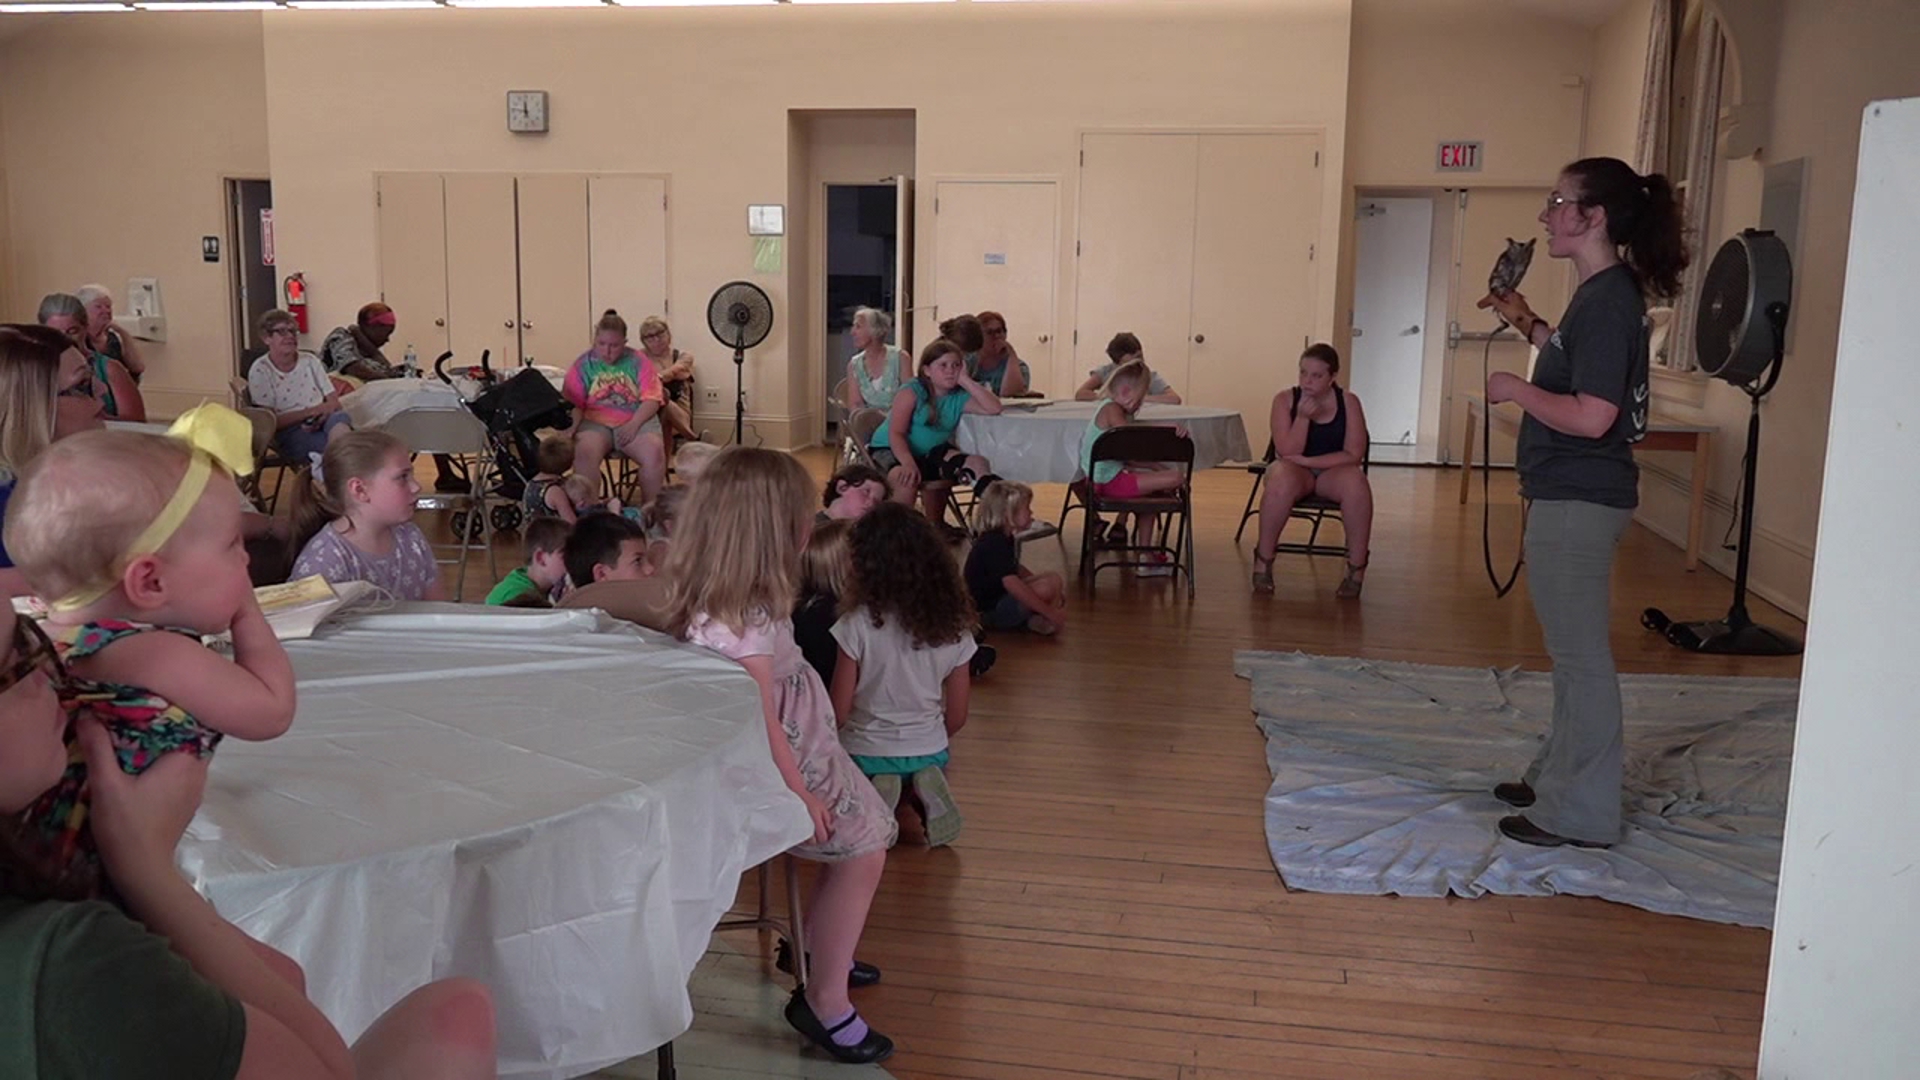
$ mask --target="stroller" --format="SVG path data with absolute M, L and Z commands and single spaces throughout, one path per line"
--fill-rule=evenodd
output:
M 482 388 L 467 404 L 468 409 L 485 425 L 497 468 L 498 481 L 487 497 L 500 500 L 490 509 L 491 523 L 495 531 L 518 530 L 523 518 L 520 501 L 528 481 L 537 473 L 536 454 L 542 429 L 566 429 L 572 425 L 571 407 L 541 372 L 528 367 L 505 379 L 488 365 L 489 353 L 483 350 L 478 368 L 469 369 L 468 376 Z M 444 369 L 451 352 L 436 359 L 434 371 L 443 382 L 453 383 Z

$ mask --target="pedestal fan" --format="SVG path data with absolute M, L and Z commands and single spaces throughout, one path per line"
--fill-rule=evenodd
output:
M 743 442 L 745 403 L 743 370 L 746 350 L 761 344 L 773 326 L 773 307 L 770 299 L 762 289 L 748 281 L 734 281 L 721 286 L 711 298 L 707 315 L 711 331 L 720 342 L 734 350 L 733 359 L 736 366 L 736 402 L 733 441 L 736 446 Z
M 1682 648 L 1705 653 L 1752 655 L 1796 655 L 1804 650 L 1801 642 L 1789 634 L 1752 622 L 1746 604 L 1755 505 L 1761 399 L 1776 385 L 1782 364 L 1792 279 L 1788 250 L 1773 232 L 1750 229 L 1727 241 L 1718 251 L 1705 276 L 1698 305 L 1695 353 L 1700 370 L 1740 388 L 1751 400 L 1744 467 L 1734 597 L 1728 614 L 1723 619 L 1688 622 L 1671 621 L 1659 608 L 1646 608 L 1641 623 Z

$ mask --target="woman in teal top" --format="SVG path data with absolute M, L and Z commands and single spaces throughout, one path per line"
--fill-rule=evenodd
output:
M 849 412 L 864 408 L 887 408 L 902 386 L 910 380 L 908 359 L 900 349 L 886 343 L 892 328 L 891 318 L 877 309 L 862 307 L 855 310 L 850 335 L 857 349 L 847 363 L 844 403 Z
M 37 312 L 40 324 L 59 331 L 68 337 L 87 359 L 93 375 L 93 381 L 107 418 L 142 423 L 147 418 L 144 402 L 132 376 L 122 363 L 94 350 L 87 340 L 88 312 L 79 299 L 69 294 L 53 293 L 43 298 Z
M 870 452 L 875 462 L 887 475 L 893 499 L 910 504 L 919 492 L 929 519 L 941 521 L 944 492 L 936 486 L 924 492 L 921 485 L 960 481 L 984 487 L 992 478 L 986 458 L 961 452 L 952 441 L 963 414 L 997 415 L 1003 410 L 999 398 L 966 374 L 963 349 L 942 337 L 929 344 L 919 356 L 918 377 L 896 393 L 887 418 L 871 439 Z

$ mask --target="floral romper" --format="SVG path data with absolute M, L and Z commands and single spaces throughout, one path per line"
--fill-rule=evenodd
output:
M 88 710 L 105 724 L 123 771 L 136 776 L 168 752 L 185 750 L 203 758 L 209 756 L 222 737 L 177 706 L 142 688 L 94 681 L 72 676 L 62 692 L 62 704 L 70 717 Z M 64 871 L 94 895 L 105 895 L 97 852 L 86 820 L 88 807 L 87 767 L 79 743 L 69 728 L 69 764 L 60 781 L 40 797 L 22 817 L 22 839 L 42 865 L 57 875 Z M 191 631 L 116 620 L 101 620 L 73 626 L 44 626 L 60 658 L 69 664 L 93 655 L 113 643 L 141 633 L 179 633 L 198 641 L 200 636 Z
M 738 634 L 701 614 L 688 626 L 687 639 L 737 661 L 747 656 L 767 656 L 773 664 L 775 708 L 807 790 L 825 804 L 831 816 L 831 832 L 825 844 L 801 844 L 791 854 L 817 861 L 843 861 L 886 849 L 895 841 L 898 825 L 870 781 L 858 770 L 838 739 L 833 708 L 824 684 L 795 641 L 791 619 L 768 620 L 763 617 Z

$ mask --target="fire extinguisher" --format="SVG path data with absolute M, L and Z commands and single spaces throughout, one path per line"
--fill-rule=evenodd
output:
M 296 273 L 286 276 L 283 285 L 283 294 L 286 310 L 295 318 L 299 332 L 303 334 L 309 333 L 308 305 L 303 274 Z

